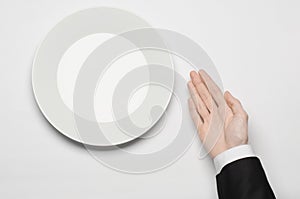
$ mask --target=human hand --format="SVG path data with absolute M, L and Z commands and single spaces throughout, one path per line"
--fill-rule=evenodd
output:
M 200 138 L 205 148 L 212 158 L 225 151 L 230 148 L 244 144 L 247 144 L 248 140 L 248 116 L 246 112 L 243 108 L 239 100 L 232 96 L 230 92 L 226 91 L 224 95 L 220 89 L 206 72 L 200 69 L 199 73 L 193 71 L 190 73 L 191 81 L 188 82 L 188 86 L 191 97 L 189 100 L 189 108 L 192 119 L 197 129 Z

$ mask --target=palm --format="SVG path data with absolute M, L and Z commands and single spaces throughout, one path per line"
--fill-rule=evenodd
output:
M 237 115 L 232 115 L 228 120 L 227 124 L 225 124 L 225 140 L 228 145 L 230 148 L 238 145 L 245 144 L 247 141 L 247 123 L 241 116 Z

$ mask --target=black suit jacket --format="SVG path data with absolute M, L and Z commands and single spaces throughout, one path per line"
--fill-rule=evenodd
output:
M 251 157 L 247 158 L 244 158 L 233 162 L 223 167 L 221 171 L 217 176 L 217 184 L 219 199 L 274 199 L 275 196 L 269 184 L 266 176 L 260 161 L 257 157 Z

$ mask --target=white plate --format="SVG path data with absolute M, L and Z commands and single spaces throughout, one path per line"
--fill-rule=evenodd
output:
M 136 37 L 123 39 L 118 37 L 114 37 L 95 49 L 84 62 L 80 70 L 76 70 L 75 78 L 76 82 L 74 90 L 73 103 L 66 103 L 65 96 L 69 95 L 61 92 L 69 92 L 60 89 L 58 81 L 59 67 L 62 58 L 71 46 L 80 40 L 88 36 L 102 33 L 106 33 L 118 35 L 128 31 L 149 26 L 145 21 L 134 15 L 119 9 L 109 8 L 93 8 L 77 12 L 67 17 L 60 22 L 49 32 L 37 51 L 33 64 L 32 81 L 35 98 L 43 114 L 50 123 L 62 134 L 74 140 L 88 145 L 99 146 L 109 146 L 121 144 L 128 142 L 142 135 L 150 129 L 160 118 L 167 107 L 172 96 L 172 92 L 163 88 L 159 88 L 157 84 L 162 83 L 172 90 L 174 82 L 174 74 L 166 74 L 162 75 L 159 70 L 145 72 L 144 70 L 137 76 L 138 69 L 133 73 L 126 76 L 121 80 L 122 84 L 118 86 L 120 92 L 116 92 L 114 96 L 117 97 L 112 102 L 114 111 L 115 121 L 107 122 L 99 122 L 96 118 L 94 107 L 94 94 L 100 77 L 112 61 L 122 55 L 140 48 L 151 46 L 151 42 L 146 39 L 141 41 Z M 137 84 L 141 84 L 145 85 L 151 79 L 157 86 L 148 85 L 145 99 L 136 110 L 128 114 L 127 107 L 127 103 L 131 93 L 127 93 L 127 89 L 136 89 Z M 164 53 L 157 55 L 150 51 L 143 51 L 143 55 L 149 64 L 159 61 L 160 64 L 171 66 L 170 56 Z M 158 35 L 154 32 L 146 38 L 151 38 L 154 42 L 163 44 Z M 74 69 L 72 73 L 70 70 L 70 76 L 62 79 L 68 83 L 69 79 L 74 79 Z M 73 65 L 68 64 L 68 68 L 72 69 Z M 149 117 L 152 118 L 149 124 Z

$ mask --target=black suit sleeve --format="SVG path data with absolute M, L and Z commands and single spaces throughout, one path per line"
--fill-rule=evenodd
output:
M 222 168 L 221 172 L 217 176 L 217 184 L 219 199 L 274 199 L 275 196 L 269 184 L 266 176 L 260 161 L 257 157 L 248 157 L 250 158 L 245 158 L 232 162 Z

